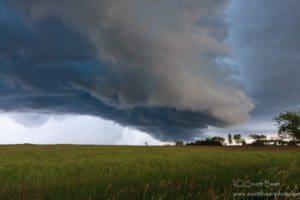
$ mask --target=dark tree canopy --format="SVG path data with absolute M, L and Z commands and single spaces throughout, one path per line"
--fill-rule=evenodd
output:
M 198 140 L 194 142 L 189 143 L 185 144 L 188 146 L 199 145 L 204 145 L 219 146 L 223 146 L 225 141 L 225 138 L 221 137 L 213 137 L 211 138 L 207 138 L 204 140 Z
M 260 141 L 266 140 L 268 138 L 264 135 L 262 135 L 252 134 L 254 135 L 250 135 L 250 136 L 253 140 Z
M 299 140 L 300 138 L 300 112 L 290 111 L 286 111 L 288 112 L 281 113 L 275 118 L 274 119 L 277 125 L 279 130 L 278 133 L 280 137 L 284 138 L 289 137 L 293 139 L 294 140 Z
M 265 145 L 265 142 L 267 142 L 267 137 L 264 135 L 252 134 L 254 135 L 250 135 L 250 137 L 254 140 L 256 140 L 250 145 L 254 145 L 261 146 Z
M 234 133 L 233 138 L 236 144 L 238 144 L 242 143 L 242 138 L 240 134 L 235 134 Z

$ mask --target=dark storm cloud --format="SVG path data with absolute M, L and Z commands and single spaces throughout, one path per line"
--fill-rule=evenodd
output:
M 49 113 L 67 113 L 93 115 L 112 120 L 123 125 L 135 127 L 148 132 L 161 140 L 189 139 L 198 135 L 194 133 L 208 126 L 222 127 L 240 122 L 246 119 L 253 106 L 251 101 L 232 78 L 232 69 L 221 62 L 224 56 L 228 55 L 228 49 L 223 41 L 226 35 L 226 28 L 222 20 L 226 1 L 197 1 L 192 0 L 181 3 L 169 0 L 160 2 L 125 0 L 121 2 L 100 0 L 76 1 L 63 0 L 58 2 L 53 0 L 34 1 L 9 1 L 0 3 L 0 43 L 0 108 L 4 111 L 21 111 Z
M 242 74 L 242 78 L 250 95 L 255 102 L 256 106 L 254 114 L 261 116 L 267 115 L 268 116 L 289 109 L 294 109 L 300 105 L 300 38 L 300 14 L 299 10 L 300 6 L 300 1 L 294 0 L 288 0 L 284 1 L 276 0 L 254 0 L 248 1 L 231 1 L 229 8 L 230 34 L 230 42 L 233 48 L 234 61 L 239 68 Z

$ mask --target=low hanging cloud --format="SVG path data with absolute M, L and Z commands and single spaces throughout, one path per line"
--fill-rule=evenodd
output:
M 254 106 L 241 87 L 234 79 L 236 72 L 222 60 L 231 53 L 224 41 L 227 35 L 227 27 L 224 21 L 224 11 L 227 4 L 226 0 L 205 1 L 189 0 L 184 2 L 169 0 L 162 1 L 114 0 L 89 0 L 85 1 L 75 0 L 37 0 L 27 1 L 12 0 L 0 3 L 0 7 L 4 12 L 0 16 L 0 50 L 1 66 L 0 71 L 1 87 L 0 108 L 4 111 L 34 111 L 48 113 L 68 113 L 94 115 L 115 121 L 123 125 L 143 130 L 162 140 L 189 139 L 198 135 L 194 133 L 209 126 L 222 127 L 239 123 L 247 119 Z

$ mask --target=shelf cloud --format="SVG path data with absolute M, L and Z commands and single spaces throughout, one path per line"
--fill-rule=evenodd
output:
M 242 85 L 235 77 L 239 75 L 237 70 L 225 61 L 231 54 L 231 48 L 225 41 L 228 35 L 228 25 L 225 21 L 224 14 L 229 1 L 221 0 L 193 0 L 181 1 L 167 0 L 163 1 L 129 0 L 118 1 L 114 0 L 30 0 L 12 0 L 0 2 L 0 64 L 0 110 L 5 111 L 74 114 L 97 116 L 114 121 L 120 124 L 142 130 L 161 140 L 190 139 L 209 126 L 224 127 L 240 123 L 248 119 L 255 105 Z

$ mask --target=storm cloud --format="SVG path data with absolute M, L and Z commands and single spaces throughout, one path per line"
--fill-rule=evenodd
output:
M 253 112 L 253 116 L 267 118 L 273 117 L 278 112 L 293 109 L 299 109 L 300 95 L 300 45 L 299 41 L 300 31 L 300 2 L 296 0 L 288 0 L 284 1 L 276 0 L 258 0 L 248 1 L 231 1 L 228 8 L 229 32 L 229 42 L 232 49 L 232 58 L 231 58 L 240 72 L 240 78 L 244 83 L 246 91 L 254 101 L 256 108 Z
M 184 2 L 169 0 L 162 1 L 112 0 L 89 0 L 85 1 L 75 0 L 43 0 L 21 1 L 13 0 L 0 2 L 0 63 L 0 110 L 5 111 L 81 114 L 97 116 L 145 131 L 162 140 L 185 139 L 196 137 L 200 130 L 209 126 L 224 127 L 245 121 L 254 107 L 252 101 L 243 90 L 242 86 L 235 78 L 237 74 L 236 70 L 223 60 L 230 55 L 230 49 L 224 41 L 227 36 L 228 27 L 224 20 L 224 13 L 228 2 L 221 0 L 189 0 Z

